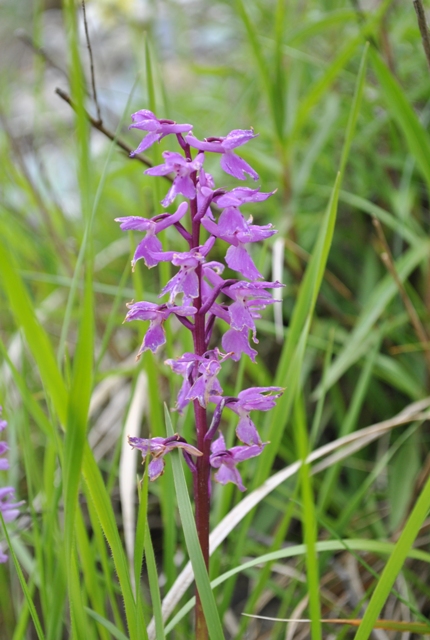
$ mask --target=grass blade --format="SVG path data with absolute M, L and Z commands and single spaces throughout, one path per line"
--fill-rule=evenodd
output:
M 179 510 L 186 544 L 192 565 L 196 583 L 202 604 L 211 640 L 224 640 L 224 636 L 220 619 L 218 613 L 216 603 L 213 595 L 199 542 L 187 486 L 182 466 L 181 460 L 177 452 L 172 452 L 172 463 Z M 174 433 L 169 412 L 165 406 L 165 414 L 167 435 L 171 437 Z

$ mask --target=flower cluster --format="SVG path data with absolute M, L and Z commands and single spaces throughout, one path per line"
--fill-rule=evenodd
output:
M 130 445 L 141 450 L 143 457 L 150 456 L 149 477 L 153 481 L 163 473 L 165 455 L 175 448 L 180 448 L 193 474 L 204 465 L 216 469 L 215 480 L 222 484 L 233 482 L 241 491 L 246 490 L 235 465 L 259 454 L 267 443 L 263 443 L 250 416 L 251 411 L 271 409 L 283 390 L 277 387 L 257 387 L 241 391 L 237 397 L 225 397 L 218 378 L 222 363 L 228 359 L 238 361 L 244 353 L 254 362 L 257 354 L 250 341 L 257 342 L 255 321 L 266 307 L 274 303 L 270 290 L 284 286 L 278 282 L 266 282 L 252 259 L 252 244 L 268 238 L 277 233 L 271 224 L 258 225 L 242 214 L 240 207 L 245 204 L 264 202 L 275 192 L 263 193 L 259 188 L 239 187 L 229 190 L 216 188 L 212 176 L 203 169 L 207 153 L 220 154 L 221 169 L 239 180 L 245 180 L 247 175 L 258 181 L 258 173 L 234 151 L 255 137 L 253 130 L 234 130 L 224 137 L 209 137 L 202 141 L 192 135 L 192 125 L 157 118 L 151 111 L 142 110 L 132 115 L 133 127 L 148 133 L 132 155 L 140 153 L 169 134 L 176 136 L 181 152 L 164 151 L 162 164 L 144 171 L 151 176 L 173 175 L 172 185 L 161 202 L 163 207 L 169 207 L 179 195 L 185 199 L 173 213 L 161 213 L 150 219 L 136 216 L 117 218 L 122 230 L 136 230 L 145 233 L 136 249 L 132 262 L 132 269 L 141 258 L 149 269 L 164 261 L 170 261 L 178 270 L 162 290 L 159 297 L 167 299 L 159 304 L 143 301 L 129 303 L 126 321 L 139 320 L 150 321 L 137 357 L 148 349 L 155 353 L 166 341 L 164 323 L 172 314 L 193 333 L 194 351 L 165 362 L 184 379 L 176 403 L 176 409 L 181 413 L 189 403 L 193 403 L 196 419 L 197 447 L 189 444 L 180 436 L 147 439 L 129 438 Z M 225 407 L 239 415 L 236 434 L 242 445 L 227 449 L 223 435 L 216 436 Z M 174 227 L 188 245 L 188 251 L 164 251 L 158 235 L 169 227 Z M 209 254 L 218 239 L 229 245 L 225 257 L 225 264 L 210 259 Z M 210 346 L 214 324 L 218 319 L 227 326 L 221 340 L 221 349 Z M 240 275 L 236 278 L 223 276 L 226 266 Z M 212 423 L 207 425 L 207 411 L 211 406 L 213 410 Z
M 2 514 L 5 523 L 11 522 L 18 516 L 19 512 L 18 506 L 21 506 L 22 502 L 17 503 L 13 501 L 14 495 L 14 489 L 11 487 L 5 486 L 7 487 L 0 487 L 0 511 Z M 7 442 L 0 441 L 0 470 L 3 471 L 9 469 L 9 464 L 7 458 L 4 456 L 8 450 Z M 0 432 L 6 428 L 7 422 L 1 418 L 2 408 L 0 406 Z M 0 550 L 0 563 L 5 563 L 9 557 Z

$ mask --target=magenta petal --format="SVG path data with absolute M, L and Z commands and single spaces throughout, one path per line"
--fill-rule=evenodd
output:
M 145 218 L 137 216 L 130 216 L 126 217 L 120 217 L 115 219 L 115 221 L 120 222 L 120 230 L 133 230 L 146 231 L 150 230 L 153 225 L 154 227 L 154 222 Z
M 145 109 L 141 109 L 131 115 L 131 117 L 133 124 L 129 126 L 129 129 L 134 128 L 138 128 L 147 131 L 156 131 L 160 125 L 158 120 L 153 112 Z
M 4 471 L 9 469 L 9 464 L 7 459 L 1 459 L 0 462 L 0 471 Z
M 230 328 L 224 335 L 222 339 L 222 346 L 225 352 L 233 353 L 232 358 L 234 361 L 238 361 L 243 353 L 249 356 L 254 363 L 258 352 L 252 348 L 249 343 L 247 330 L 239 331 Z
M 260 437 L 254 424 L 248 415 L 242 416 L 240 420 L 236 429 L 236 434 L 239 439 L 245 444 L 250 446 L 255 445 L 261 446 L 262 442 Z
M 132 265 L 134 266 L 138 260 L 143 258 L 146 266 L 150 268 L 158 264 L 159 260 L 154 257 L 153 253 L 162 252 L 162 245 L 159 239 L 155 236 L 151 235 L 146 235 L 141 241 L 137 247 L 134 255 Z
M 223 142 L 223 148 L 227 151 L 247 143 L 250 140 L 258 136 L 258 134 L 254 134 L 253 129 L 247 130 L 236 129 L 231 131 L 225 138 Z
M 260 179 L 256 171 L 244 160 L 232 152 L 226 152 L 221 158 L 220 164 L 222 169 L 227 173 L 233 176 L 237 179 L 242 180 L 246 180 L 246 173 L 250 175 L 254 180 Z
M 157 234 L 166 228 L 174 224 L 182 219 L 186 213 L 188 209 L 188 203 L 184 202 L 179 205 L 179 206 L 176 212 L 167 216 L 155 224 Z
M 191 270 L 185 270 L 183 276 L 180 290 L 187 296 L 193 298 L 197 298 L 199 294 L 199 283 L 197 275 L 194 268 Z
M 238 463 L 260 455 L 265 447 L 269 443 L 261 443 L 261 445 L 243 446 L 238 446 L 234 447 L 229 450 L 232 456 L 234 464 L 239 464 Z
M 164 198 L 161 202 L 161 203 L 163 207 L 167 207 L 173 202 L 176 197 L 178 193 L 176 185 L 176 181 L 174 181 L 171 187 Z
M 232 236 L 239 232 L 248 233 L 249 227 L 240 211 L 235 207 L 227 207 L 220 216 L 218 223 L 219 230 L 219 234 L 223 236 Z
M 255 324 L 251 315 L 251 314 L 243 301 L 237 301 L 230 305 L 229 309 L 229 313 L 231 320 L 231 327 L 236 330 L 240 331 L 245 328 L 251 329 L 255 329 Z
M 130 157 L 133 157 L 146 150 L 149 148 L 157 141 L 162 137 L 162 134 L 154 132 L 155 133 L 150 133 L 145 137 L 134 151 L 130 153 Z
M 187 176 L 178 176 L 175 180 L 177 192 L 181 194 L 185 197 L 189 199 L 195 198 L 196 194 L 196 190 L 193 182 L 190 177 L 191 176 L 185 175 Z
M 211 450 L 212 454 L 217 454 L 223 451 L 225 451 L 226 447 L 226 445 L 224 437 L 222 433 L 220 433 L 219 437 L 211 443 Z
M 164 329 L 161 324 L 151 323 L 150 327 L 145 335 L 142 345 L 138 353 L 138 356 L 146 350 L 148 349 L 155 353 L 159 347 L 163 345 L 166 341 L 165 333 Z
M 250 256 L 243 245 L 239 244 L 238 246 L 230 246 L 226 254 L 226 262 L 229 267 L 234 270 L 237 271 L 250 280 L 255 280 L 263 277 L 256 268 Z
M 246 187 L 238 187 L 216 198 L 216 203 L 219 207 L 223 208 L 231 206 L 238 207 L 245 203 L 260 202 L 265 200 L 275 193 L 275 191 L 267 193 L 262 192 L 258 189 L 253 189 Z
M 155 458 L 149 463 L 148 470 L 149 481 L 154 481 L 163 474 L 165 465 L 165 461 L 163 457 Z
M 217 140 L 212 142 L 202 141 L 199 140 L 192 135 L 187 135 L 185 138 L 186 142 L 192 147 L 197 149 L 201 151 L 206 151 L 218 153 L 224 153 L 224 149 L 222 143 L 222 139 Z
M 235 467 L 229 467 L 223 464 L 215 474 L 214 478 L 220 484 L 224 485 L 230 482 L 234 483 L 238 487 L 240 491 L 244 492 L 246 490 L 239 472 Z

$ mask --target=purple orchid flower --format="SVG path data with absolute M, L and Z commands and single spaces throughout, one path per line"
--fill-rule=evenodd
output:
M 142 457 L 144 461 L 148 455 L 151 455 L 152 459 L 148 467 L 148 473 L 150 481 L 153 481 L 163 474 L 165 465 L 164 456 L 175 449 L 179 449 L 183 452 L 185 460 L 190 467 L 192 471 L 195 470 L 195 466 L 190 456 L 198 457 L 203 455 L 197 448 L 187 443 L 186 440 L 177 434 L 167 438 L 157 437 L 146 439 L 128 436 L 128 441 L 131 446 L 138 449 L 142 452 Z
M 120 226 L 121 230 L 131 230 L 146 231 L 146 234 L 137 247 L 131 264 L 133 270 L 136 263 L 139 259 L 143 258 L 147 267 L 150 268 L 156 265 L 161 261 L 170 261 L 174 252 L 163 252 L 161 241 L 155 236 L 168 227 L 177 223 L 183 218 L 188 209 L 188 204 L 184 202 L 180 204 L 177 210 L 174 214 L 163 214 L 152 219 L 148 219 L 136 216 L 132 216 L 116 218 L 115 221 L 120 222 Z
M 197 311 L 193 306 L 175 306 L 163 304 L 159 305 L 149 302 L 142 301 L 128 304 L 129 311 L 126 316 L 125 322 L 136 320 L 150 320 L 150 326 L 146 333 L 142 344 L 137 355 L 138 360 L 142 353 L 148 349 L 155 353 L 159 347 L 163 345 L 166 341 L 165 331 L 163 325 L 164 321 L 172 314 L 176 315 L 178 318 L 195 315 Z
M 244 160 L 232 152 L 233 149 L 246 143 L 257 136 L 252 130 L 242 130 L 238 129 L 231 131 L 226 137 L 213 137 L 205 138 L 204 142 L 199 140 L 192 135 L 187 135 L 185 138 L 186 143 L 200 151 L 207 151 L 222 154 L 221 159 L 221 168 L 227 173 L 240 180 L 246 180 L 246 173 L 251 176 L 254 180 L 258 180 L 259 176 L 251 166 Z
M 237 437 L 245 444 L 249 446 L 255 445 L 262 446 L 262 442 L 254 423 L 250 417 L 250 412 L 255 410 L 262 411 L 267 411 L 271 409 L 276 405 L 275 400 L 283 394 L 283 389 L 279 387 L 253 387 L 240 392 L 236 401 L 229 401 L 226 405 L 238 415 L 240 419 L 236 431 Z
M 207 352 L 203 357 L 199 358 L 198 373 L 194 383 L 190 389 L 186 397 L 189 400 L 198 400 L 200 406 L 205 408 L 209 400 L 214 396 L 220 396 L 223 392 L 217 377 L 221 369 L 221 363 L 232 356 L 229 353 L 225 354 L 221 353 L 216 347 L 215 349 Z
M 192 372 L 196 359 L 195 354 L 189 353 L 185 353 L 180 358 L 174 359 L 169 359 L 165 361 L 166 365 L 170 366 L 173 372 L 183 376 L 183 383 L 176 399 L 175 410 L 181 414 L 190 401 L 187 397 L 193 383 L 192 380 Z
M 274 304 L 276 301 L 269 292 L 264 289 L 285 287 L 280 282 L 247 282 L 239 281 L 223 289 L 224 293 L 235 301 L 228 308 L 231 328 L 237 331 L 241 331 L 246 328 L 253 332 L 253 341 L 257 344 L 256 333 L 256 329 L 254 320 L 261 317 L 260 310 L 264 310 L 267 305 Z
M 4 518 L 5 522 L 11 522 L 16 519 L 19 514 L 19 508 L 23 503 L 23 501 L 17 502 L 12 502 L 15 492 L 13 487 L 4 487 L 0 489 L 0 510 Z
M 158 119 L 151 111 L 143 109 L 132 114 L 133 125 L 132 123 L 128 129 L 135 128 L 148 132 L 148 135 L 144 138 L 135 151 L 129 155 L 132 157 L 148 149 L 156 142 L 160 140 L 167 135 L 172 134 L 189 133 L 192 129 L 192 125 L 186 124 L 178 124 L 172 120 L 164 119 Z
M 203 263 L 206 256 L 214 245 L 215 239 L 212 235 L 203 245 L 193 248 L 189 252 L 173 253 L 172 260 L 173 265 L 181 267 L 179 271 L 166 285 L 162 290 L 160 297 L 170 292 L 170 303 L 174 302 L 176 296 L 181 293 L 188 298 L 197 298 L 199 295 L 199 278 L 196 272 L 197 267 Z
M 207 217 L 202 218 L 202 225 L 213 235 L 225 241 L 231 245 L 226 254 L 226 263 L 232 269 L 237 271 L 250 280 L 255 280 L 263 277 L 256 267 L 246 248 L 247 244 L 263 240 L 269 238 L 277 232 L 271 224 L 261 226 L 251 224 L 252 218 L 247 221 L 236 207 L 227 207 L 221 214 L 217 224 Z
M 165 197 L 160 203 L 165 207 L 169 206 L 179 193 L 188 199 L 192 199 L 196 197 L 196 187 L 190 175 L 201 170 L 204 160 L 204 153 L 199 153 L 194 160 L 185 159 L 180 153 L 167 151 L 162 154 L 165 160 L 164 164 L 148 169 L 143 173 L 153 176 L 164 176 L 172 172 L 176 174 L 172 186 Z
M 221 484 L 224 485 L 230 482 L 234 483 L 242 492 L 246 490 L 239 472 L 236 468 L 237 464 L 243 461 L 259 455 L 267 443 L 262 443 L 261 446 L 257 445 L 249 446 L 236 446 L 227 450 L 224 438 L 222 434 L 211 445 L 210 465 L 218 470 L 215 475 L 215 480 Z

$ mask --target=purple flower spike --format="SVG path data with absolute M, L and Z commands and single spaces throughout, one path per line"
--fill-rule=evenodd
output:
M 283 389 L 279 387 L 255 387 L 240 392 L 236 402 L 230 402 L 226 405 L 235 412 L 240 418 L 236 431 L 237 437 L 245 444 L 250 446 L 255 445 L 262 446 L 262 442 L 254 424 L 250 417 L 250 412 L 254 410 L 265 411 L 272 409 L 275 405 L 275 400 L 283 393 Z
M 221 484 L 225 485 L 229 482 L 235 483 L 241 492 L 245 491 L 246 489 L 242 481 L 240 474 L 235 466 L 240 462 L 259 455 L 267 443 L 262 443 L 260 447 L 256 445 L 250 446 L 237 446 L 227 450 L 223 435 L 221 434 L 218 439 L 213 442 L 211 446 L 212 453 L 210 457 L 210 465 L 218 470 L 215 476 L 215 480 Z
M 178 124 L 171 120 L 163 119 L 158 119 L 151 111 L 143 109 L 131 115 L 133 122 L 128 129 L 135 128 L 148 132 L 148 135 L 144 138 L 135 151 L 130 154 L 131 158 L 149 148 L 156 142 L 159 141 L 168 134 L 189 133 L 192 129 L 192 125 L 186 124 Z
M 203 165 L 204 159 L 204 154 L 200 152 L 193 161 L 184 158 L 180 153 L 167 151 L 162 154 L 165 160 L 164 164 L 148 169 L 143 173 L 153 176 L 164 176 L 172 172 L 176 174 L 172 186 L 165 197 L 160 203 L 165 207 L 169 206 L 178 194 L 182 194 L 185 198 L 194 199 L 196 196 L 196 190 L 194 182 L 191 178 L 191 174 L 200 171 Z
M 259 176 L 251 166 L 244 160 L 232 152 L 232 149 L 247 143 L 247 142 L 258 135 L 251 130 L 238 130 L 231 131 L 226 137 L 211 137 L 207 138 L 203 141 L 199 140 L 192 135 L 187 135 L 185 139 L 190 146 L 201 151 L 207 151 L 222 154 L 221 159 L 221 168 L 227 173 L 240 180 L 246 180 L 246 173 L 250 175 L 254 180 L 258 180 Z
M 132 262 L 133 271 L 135 265 L 138 260 L 143 258 L 147 267 L 150 268 L 156 265 L 161 261 L 170 261 L 174 252 L 163 252 L 161 241 L 155 236 L 160 232 L 170 226 L 180 221 L 184 216 L 188 209 L 188 203 L 181 203 L 174 214 L 167 214 L 162 216 L 156 216 L 155 219 L 150 219 L 134 216 L 116 218 L 115 221 L 120 222 L 120 226 L 121 230 L 130 230 L 145 231 L 146 235 L 137 247 Z
M 144 439 L 128 436 L 128 441 L 131 447 L 139 449 L 142 453 L 143 461 L 148 455 L 152 455 L 152 459 L 148 467 L 148 473 L 150 481 L 156 480 L 159 476 L 163 474 L 165 465 L 164 456 L 168 453 L 175 449 L 181 449 L 187 462 L 190 462 L 186 455 L 199 457 L 203 455 L 198 449 L 193 446 L 188 444 L 178 433 L 173 436 L 167 438 L 157 437 L 149 439 Z
M 150 320 L 150 325 L 137 356 L 138 360 L 144 351 L 149 349 L 154 353 L 166 342 L 165 331 L 163 325 L 164 321 L 172 314 L 180 317 L 195 315 L 197 311 L 193 306 L 184 306 L 158 305 L 154 303 L 144 301 L 128 304 L 129 310 L 124 321 L 128 322 L 135 320 Z

